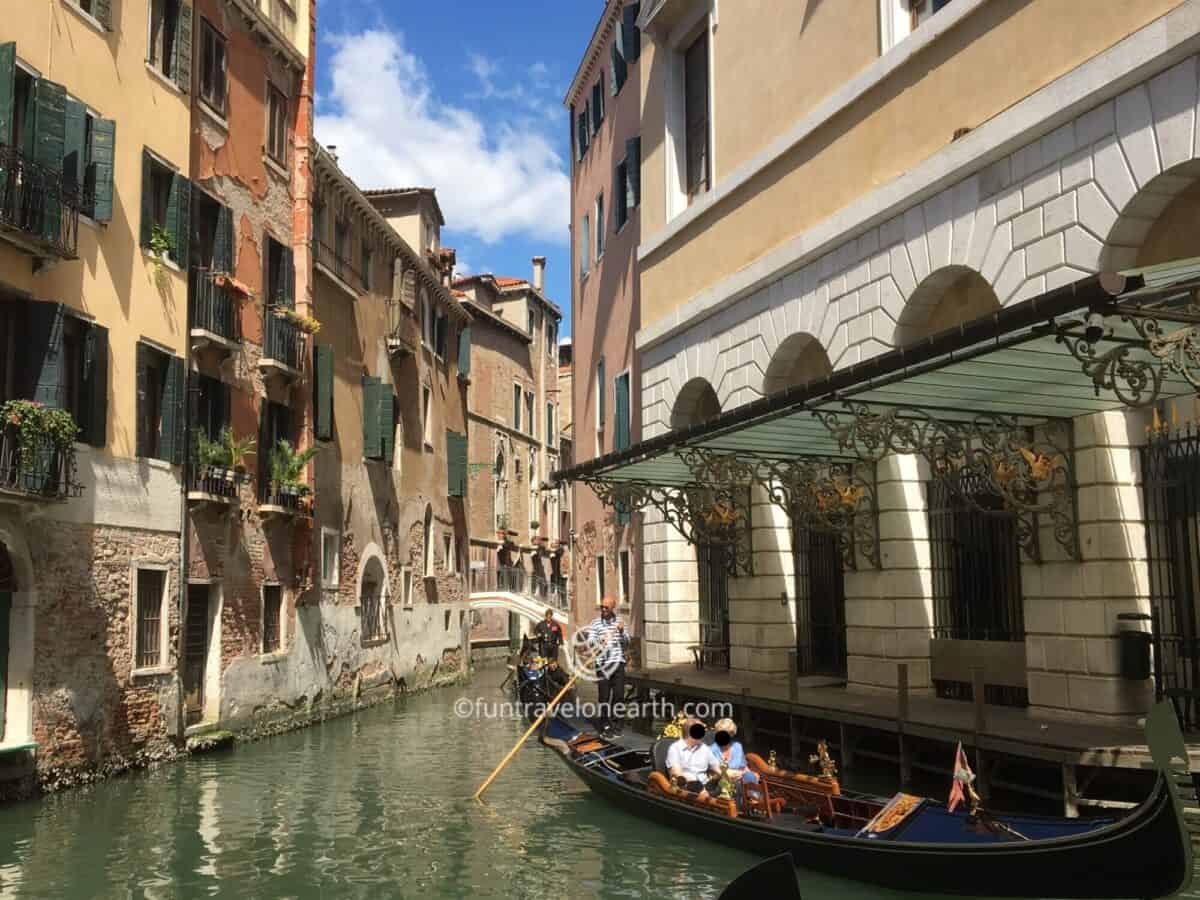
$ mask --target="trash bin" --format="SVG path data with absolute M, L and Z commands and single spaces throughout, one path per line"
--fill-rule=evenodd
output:
M 1118 636 L 1120 652 L 1120 673 L 1122 678 L 1129 680 L 1144 680 L 1149 678 L 1151 673 L 1151 615 L 1144 613 L 1127 612 L 1118 614 Z

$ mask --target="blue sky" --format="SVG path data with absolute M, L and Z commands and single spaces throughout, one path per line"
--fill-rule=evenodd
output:
M 457 248 L 460 271 L 529 277 L 532 255 L 547 256 L 546 293 L 564 310 L 564 333 L 569 333 L 569 124 L 562 98 L 603 8 L 603 0 L 509 0 L 445 0 L 439 4 L 414 0 L 318 0 L 316 137 L 323 143 L 336 145 L 340 164 L 362 188 L 434 186 L 447 221 L 442 243 Z

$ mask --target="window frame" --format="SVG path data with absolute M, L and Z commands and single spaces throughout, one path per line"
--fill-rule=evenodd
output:
M 603 257 L 605 246 L 605 232 L 606 228 L 604 198 L 604 193 L 602 189 L 597 195 L 594 206 L 595 238 L 595 254 L 596 262 L 599 263 Z
M 260 624 L 259 655 L 263 657 L 272 657 L 285 655 L 287 651 L 286 604 L 287 600 L 286 593 L 283 585 L 276 581 L 265 581 L 260 586 Z M 273 650 L 267 650 L 267 619 L 266 615 L 267 605 L 267 589 L 278 589 L 279 607 L 277 623 L 276 646 Z
M 271 80 L 267 79 L 267 94 L 266 115 L 267 119 L 265 148 L 267 157 L 285 167 L 288 163 L 288 124 L 290 120 L 290 97 Z M 279 147 L 273 146 L 278 137 Z M 277 109 L 274 105 L 278 97 Z M 277 155 L 276 150 L 282 151 Z
M 198 83 L 196 92 L 197 100 L 223 122 L 227 120 L 228 80 L 228 38 L 205 15 L 199 15 L 200 26 L 197 30 L 199 39 Z M 210 63 L 208 49 L 211 36 L 213 49 L 220 48 L 220 68 L 219 77 L 220 97 L 215 101 L 207 92 L 206 75 Z
M 131 602 L 130 628 L 131 676 L 164 674 L 172 671 L 169 664 L 170 638 L 169 603 L 172 565 L 166 562 L 150 559 L 135 559 L 130 566 Z M 140 665 L 141 649 L 141 630 L 142 608 L 139 575 L 140 571 L 153 571 L 162 573 L 162 585 L 159 610 L 159 635 L 158 662 L 150 665 Z
M 162 0 L 162 20 L 161 24 L 163 39 L 161 59 L 155 59 L 154 23 L 155 13 L 155 0 L 150 0 L 147 4 L 147 51 L 145 63 L 155 74 L 174 85 L 174 62 L 177 49 L 175 42 L 175 33 L 178 26 L 177 20 L 181 10 L 182 0 Z M 168 5 L 174 5 L 175 21 L 171 22 L 172 27 L 168 30 L 166 26 L 168 21 Z M 167 35 L 170 34 L 170 44 L 168 53 Z
M 321 572 L 322 588 L 334 591 L 340 587 L 341 546 L 342 539 L 340 530 L 327 526 L 321 526 Z M 331 537 L 335 539 L 334 548 L 334 564 L 331 572 L 326 569 L 326 543 Z
M 579 276 L 581 281 L 587 278 L 590 271 L 591 239 L 591 234 L 589 217 L 590 213 L 585 213 L 582 218 L 581 223 L 581 237 L 580 241 L 581 253 L 579 264 L 580 268 Z
M 430 384 L 422 384 L 422 393 L 423 445 L 426 450 L 433 450 L 433 405 L 432 401 L 433 397 L 432 388 Z
M 406 564 L 400 567 L 401 608 L 411 610 L 414 606 L 413 575 L 413 569 L 410 564 Z
M 536 438 L 537 434 L 536 409 L 536 397 L 534 391 L 530 390 L 526 390 L 524 394 L 524 412 L 527 419 L 527 434 L 531 437 Z

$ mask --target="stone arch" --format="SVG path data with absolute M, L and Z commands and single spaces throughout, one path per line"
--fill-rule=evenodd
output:
M 0 746 L 26 743 L 33 739 L 33 717 L 32 690 L 36 609 L 38 601 L 31 554 L 25 538 L 26 526 L 10 514 L 0 514 L 0 589 L 11 593 L 8 634 L 0 636 L 8 640 L 8 664 L 5 676 L 5 694 L 1 698 L 5 723 L 4 736 Z
M 763 379 L 763 394 L 770 395 L 791 388 L 797 387 L 832 373 L 833 368 L 825 349 L 813 335 L 803 332 L 790 335 L 780 344 L 771 358 Z
M 895 346 L 906 346 L 950 328 L 999 311 L 1001 303 L 996 291 L 980 273 L 966 266 L 950 265 L 931 273 L 916 288 L 906 302 L 895 331 Z
M 1137 190 L 1119 211 L 1106 237 L 1100 257 L 1101 271 L 1116 271 L 1137 266 L 1146 266 L 1200 255 L 1196 236 L 1200 231 L 1200 160 L 1191 160 L 1153 177 Z
M 356 595 L 362 619 L 360 628 L 365 640 L 369 636 L 373 638 L 387 633 L 387 613 L 390 597 L 390 587 L 386 560 L 380 547 L 372 541 L 365 549 L 359 563 L 356 579 Z
M 671 428 L 676 430 L 697 425 L 716 417 L 721 411 L 720 401 L 711 383 L 702 377 L 697 377 L 688 381 L 678 393 L 671 411 Z

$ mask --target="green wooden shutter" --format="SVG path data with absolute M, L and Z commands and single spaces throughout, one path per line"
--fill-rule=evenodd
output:
M 85 340 L 84 369 L 82 381 L 83 417 L 86 421 L 77 423 L 81 426 L 81 439 L 96 447 L 103 447 L 106 443 L 108 399 L 109 332 L 107 328 L 94 324 L 88 329 Z
M 623 20 L 620 27 L 622 44 L 625 60 L 630 63 L 638 61 L 640 54 L 640 32 L 636 23 L 640 10 L 640 3 L 633 3 L 623 8 Z
M 362 381 L 363 401 L 363 437 L 364 445 L 363 454 L 365 458 L 378 459 L 382 453 L 382 440 L 379 424 L 379 397 L 382 390 L 381 379 L 369 376 L 364 376 Z
M 163 387 L 161 412 L 159 458 L 165 461 L 177 464 L 182 462 L 184 447 L 184 429 L 185 423 L 184 406 L 186 399 L 184 361 L 178 357 L 170 356 L 168 360 L 167 373 Z
M 458 364 L 458 369 L 460 374 L 464 377 L 469 377 L 471 369 L 471 331 L 470 326 L 464 326 L 459 333 Z
M 178 266 L 184 267 L 188 265 L 190 240 L 191 182 L 180 173 L 175 173 L 172 179 L 168 202 L 167 221 L 167 228 L 173 236 L 174 250 L 171 256 Z
M 631 138 L 626 141 L 626 175 L 628 183 L 627 200 L 627 208 L 632 209 L 640 205 L 640 136 Z
M 43 79 L 37 79 L 34 85 L 34 146 L 33 157 L 36 162 L 54 171 L 61 171 L 65 153 L 66 109 L 66 92 L 62 85 Z M 60 243 L 62 226 L 62 214 L 61 201 L 56 192 L 48 192 L 44 199 L 43 235 L 49 242 Z
M 184 2 L 180 4 L 176 25 L 173 68 L 175 82 L 182 91 L 188 92 L 191 86 L 193 17 L 191 4 Z
M 606 416 L 606 368 L 605 361 L 602 357 L 597 364 L 597 383 L 598 425 L 603 428 Z
M 291 247 L 283 246 L 281 250 L 281 263 L 283 267 L 282 280 L 284 292 L 284 301 L 287 307 L 295 308 L 295 268 L 293 251 Z
M 378 395 L 378 414 L 381 449 L 381 455 L 385 462 L 391 465 L 394 459 L 395 439 L 395 399 L 391 385 L 381 385 Z
M 8 684 L 7 677 L 10 640 L 10 618 L 12 594 L 6 591 L 0 591 L 0 740 L 4 740 L 6 727 L 5 698 Z
M 222 204 L 218 204 L 218 213 L 214 241 L 212 268 L 216 272 L 230 273 L 234 272 L 233 243 L 233 218 L 231 209 Z
M 93 217 L 98 221 L 108 221 L 112 219 L 115 136 L 116 125 L 113 120 L 93 119 L 90 146 L 88 150 L 90 165 L 94 167 L 94 198 Z
M 11 145 L 14 115 L 16 58 L 15 49 L 15 42 L 0 43 L 0 145 Z
M 447 460 L 447 495 L 451 497 L 462 497 L 466 496 L 467 474 L 467 439 L 465 435 L 447 429 L 446 436 Z
M 64 309 L 61 304 L 42 301 L 34 301 L 27 304 L 27 365 L 26 374 L 28 386 L 26 392 L 30 398 L 51 407 L 62 408 L 62 377 Z
M 83 186 L 86 162 L 86 127 L 87 113 L 84 104 L 68 97 L 65 101 L 64 122 L 64 153 L 61 163 L 64 188 L 70 190 L 81 190 Z
M 142 158 L 142 181 L 140 235 L 140 245 L 144 248 L 149 247 L 154 221 L 153 190 L 153 163 L 148 153 L 144 150 Z
M 314 414 L 315 418 L 315 435 L 318 440 L 331 440 L 333 436 L 333 397 L 334 365 L 333 347 L 329 345 L 319 345 L 315 347 L 314 368 L 314 377 L 316 394 Z
M 148 402 L 151 385 L 149 383 L 149 372 L 152 352 L 150 348 L 139 341 L 136 346 L 136 396 L 137 400 L 136 421 L 136 456 L 147 457 L 150 445 L 149 434 L 150 424 L 148 416 Z
M 93 0 L 92 7 L 92 15 L 98 21 L 108 30 L 112 31 L 111 0 Z
M 621 375 L 614 382 L 615 417 L 614 438 L 614 450 L 620 451 L 628 448 L 630 437 L 630 409 L 629 380 L 628 375 Z

